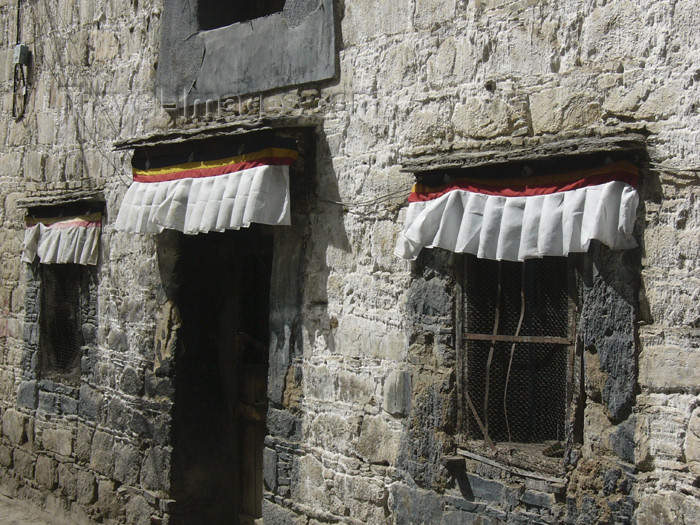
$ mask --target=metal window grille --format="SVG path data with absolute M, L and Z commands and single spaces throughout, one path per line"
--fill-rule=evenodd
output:
M 463 430 L 470 439 L 533 443 L 564 439 L 567 391 L 568 351 L 572 341 L 571 308 L 568 293 L 568 259 L 555 257 L 529 260 L 522 263 L 492 261 L 466 256 L 463 312 L 465 352 L 462 363 L 462 376 L 466 386 L 463 390 Z
M 56 264 L 48 265 L 40 264 L 40 314 L 39 318 L 40 332 L 39 346 L 42 372 L 69 373 L 75 371 L 79 364 L 83 342 L 81 323 L 81 293 L 82 269 L 79 265 L 69 264 Z

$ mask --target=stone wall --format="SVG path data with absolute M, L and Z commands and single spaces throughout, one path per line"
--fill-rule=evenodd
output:
M 2 19 L 0 161 L 0 417 L 0 486 L 3 491 L 73 515 L 75 520 L 129 523 L 169 520 L 173 342 L 179 321 L 162 282 L 167 284 L 157 238 L 114 232 L 113 225 L 129 176 L 129 154 L 113 150 L 113 142 L 147 134 L 280 117 L 314 127 L 316 159 L 303 205 L 294 209 L 293 228 L 276 232 L 273 270 L 268 428 L 264 457 L 264 523 L 614 523 L 699 522 L 700 439 L 699 244 L 698 182 L 700 49 L 696 37 L 700 8 L 691 1 L 362 0 L 335 1 L 339 77 L 321 84 L 224 100 L 211 114 L 189 110 L 176 115 L 161 111 L 154 96 L 162 4 L 159 0 L 39 0 L 20 4 L 20 37 L 33 53 L 27 111 L 19 122 L 11 118 L 16 2 L 0 1 Z M 596 269 L 585 282 L 578 352 L 582 389 L 579 398 L 580 435 L 569 445 L 564 482 L 529 477 L 467 456 L 455 461 L 455 360 L 452 255 L 436 250 L 415 264 L 396 259 L 392 249 L 405 213 L 404 202 L 414 178 L 400 168 L 409 159 L 462 149 L 475 153 L 515 151 L 561 141 L 610 136 L 631 130 L 646 136 L 637 237 L 641 248 L 624 254 L 602 249 L 589 257 Z M 106 201 L 101 260 L 95 272 L 95 342 L 86 348 L 79 385 L 68 386 L 38 378 L 30 350 L 35 342 L 36 288 L 31 268 L 20 262 L 24 210 L 19 204 L 41 197 L 56 197 L 79 190 L 101 191 Z

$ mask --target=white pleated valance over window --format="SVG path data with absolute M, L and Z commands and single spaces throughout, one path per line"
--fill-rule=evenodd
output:
M 476 180 L 461 179 L 441 188 L 429 188 L 417 183 L 410 196 L 404 229 L 399 236 L 395 253 L 404 258 L 415 260 L 422 248 L 440 247 L 458 253 L 469 253 L 485 259 L 515 261 L 546 256 L 562 256 L 587 250 L 592 240 L 597 240 L 614 249 L 632 248 L 637 245 L 632 235 L 639 198 L 636 189 L 639 170 L 629 162 L 620 162 L 592 170 L 553 176 L 533 178 Z
M 37 256 L 42 264 L 66 264 L 97 265 L 99 253 L 99 243 L 102 220 L 101 213 L 88 215 L 57 218 L 40 218 L 28 217 L 22 258 L 23 262 L 32 263 Z
M 193 234 L 249 227 L 251 223 L 274 225 L 290 225 L 289 165 L 297 158 L 297 152 L 284 144 L 277 144 L 269 147 L 255 148 L 228 158 L 213 152 L 184 162 L 169 157 L 144 161 L 135 159 L 133 169 L 134 181 L 127 191 L 116 220 L 116 229 L 134 233 L 158 233 L 165 229 L 172 229 L 188 234 Z

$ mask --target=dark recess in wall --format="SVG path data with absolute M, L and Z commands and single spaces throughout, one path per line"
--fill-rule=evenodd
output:
M 285 4 L 285 0 L 237 1 L 230 0 L 228 1 L 200 0 L 198 4 L 198 12 L 199 28 L 202 30 L 208 30 L 226 26 L 237 22 L 241 22 L 267 16 L 282 11 Z

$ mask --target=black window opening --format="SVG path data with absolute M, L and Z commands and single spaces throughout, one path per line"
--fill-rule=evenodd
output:
M 208 0 L 199 0 L 198 5 L 198 18 L 200 30 L 209 30 L 227 26 L 239 22 L 247 21 L 277 13 L 282 11 L 286 0 L 263 0 L 259 1 L 233 0 L 222 1 Z
M 572 306 L 569 288 L 569 262 L 564 256 L 528 260 L 523 263 L 478 259 L 472 256 L 464 256 L 463 319 L 465 352 L 462 358 L 462 381 L 466 386 L 462 388 L 462 433 L 469 439 L 486 439 L 494 442 L 531 443 L 559 442 L 565 440 L 567 403 L 567 379 L 570 363 L 569 351 L 573 343 Z
M 40 367 L 42 375 L 56 375 L 69 376 L 79 373 L 80 368 L 80 360 L 84 343 L 82 331 L 82 293 L 85 268 L 76 264 L 39 264 L 40 284 L 39 343 Z

